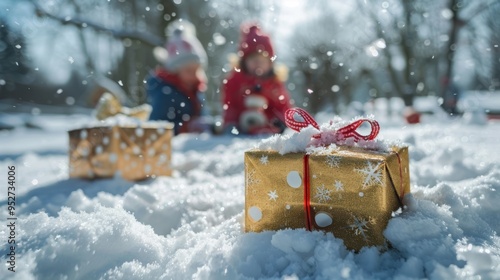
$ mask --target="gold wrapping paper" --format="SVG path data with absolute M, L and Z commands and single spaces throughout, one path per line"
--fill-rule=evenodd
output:
M 154 176 L 170 176 L 172 172 L 171 167 L 171 140 L 173 133 L 171 124 L 152 124 L 137 126 L 107 126 L 77 129 L 69 131 L 70 148 L 69 155 L 69 177 L 90 179 L 112 177 L 117 174 L 128 180 L 139 180 Z
M 386 243 L 383 232 L 393 212 L 401 207 L 401 196 L 410 192 L 409 181 L 409 164 L 407 147 L 395 148 L 390 152 L 380 152 L 340 146 L 336 151 L 326 155 L 310 155 L 308 159 L 309 173 L 311 222 L 313 229 L 331 232 L 337 237 L 343 239 L 347 248 L 358 251 L 365 246 L 384 246 Z M 304 205 L 304 153 L 293 153 L 282 155 L 273 151 L 254 150 L 245 152 L 245 230 L 259 232 L 265 230 L 277 230 L 287 228 L 306 228 L 306 213 Z

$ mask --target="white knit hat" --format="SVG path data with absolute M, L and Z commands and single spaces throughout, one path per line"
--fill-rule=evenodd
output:
M 180 67 L 190 62 L 197 62 L 205 66 L 207 61 L 207 57 L 206 53 L 198 39 L 196 37 L 196 31 L 194 27 L 190 22 L 181 19 L 170 24 L 168 28 L 168 36 L 169 38 L 164 48 L 155 48 L 154 53 L 156 59 L 164 65 L 167 70 L 175 71 Z

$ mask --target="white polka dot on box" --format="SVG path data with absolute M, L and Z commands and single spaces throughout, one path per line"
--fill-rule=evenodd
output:
M 75 178 L 93 179 L 120 176 L 128 180 L 140 180 L 157 176 L 170 176 L 172 172 L 171 167 L 171 143 L 173 125 L 167 122 L 156 122 L 152 123 L 144 122 L 145 123 L 98 126 L 77 129 L 69 131 L 70 145 L 69 176 Z
M 348 248 L 358 250 L 367 245 L 384 246 L 385 242 L 383 232 L 393 212 L 402 206 L 402 197 L 409 192 L 408 151 L 406 147 L 398 147 L 391 151 L 385 152 L 373 151 L 350 147 L 339 147 L 329 155 L 321 154 L 290 153 L 282 155 L 275 151 L 250 150 L 245 153 L 246 201 L 245 230 L 250 231 L 277 230 L 287 228 L 302 228 L 324 230 L 332 233 L 337 237 L 342 238 Z M 337 164 L 331 164 L 334 155 Z M 263 163 L 262 158 L 267 158 Z

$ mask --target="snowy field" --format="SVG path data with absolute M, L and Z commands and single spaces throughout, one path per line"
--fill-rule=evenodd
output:
M 0 131 L 0 174 L 2 189 L 0 193 L 0 219 L 5 224 L 0 227 L 2 269 L 0 279 L 328 279 L 500 279 L 500 155 L 499 150 L 500 122 L 425 117 L 422 124 L 409 126 L 397 121 L 381 119 L 381 137 L 385 139 L 400 139 L 410 145 L 410 166 L 413 198 L 407 198 L 408 208 L 391 220 L 384 234 L 394 247 L 383 253 L 374 248 L 365 248 L 359 253 L 347 251 L 341 240 L 329 234 L 299 230 L 285 231 L 243 234 L 244 183 L 243 152 L 257 144 L 258 138 L 200 135 L 181 135 L 173 139 L 175 176 L 132 183 L 119 178 L 89 181 L 68 178 L 68 142 L 66 130 L 89 121 L 89 117 L 82 115 L 42 115 L 37 116 L 35 128 L 21 126 L 9 131 Z M 16 273 L 7 270 L 8 238 L 6 188 L 8 166 L 16 166 L 16 215 Z M 27 115 L 2 115 L 3 122 L 22 124 Z M 330 117 L 323 113 L 317 119 L 324 121 Z

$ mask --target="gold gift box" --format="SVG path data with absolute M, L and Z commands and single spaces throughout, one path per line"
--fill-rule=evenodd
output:
M 68 131 L 70 147 L 69 156 L 69 177 L 90 179 L 112 177 L 117 174 L 127 180 L 140 180 L 155 176 L 170 176 L 172 172 L 171 167 L 171 153 L 172 123 L 144 123 L 137 126 L 126 126 L 122 125 L 106 126 L 79 129 Z
M 255 231 L 306 228 L 309 220 L 311 229 L 322 230 L 333 233 L 335 237 L 343 239 L 347 248 L 358 251 L 365 246 L 383 246 L 387 244 L 383 234 L 392 213 L 402 206 L 402 196 L 410 192 L 409 181 L 409 163 L 407 147 L 394 147 L 390 152 L 379 152 L 343 146 L 328 154 L 311 154 L 306 157 L 304 153 L 291 153 L 282 155 L 275 151 L 252 150 L 245 152 L 245 231 Z M 305 191 L 308 180 L 309 192 Z M 309 207 L 305 206 L 309 202 Z

